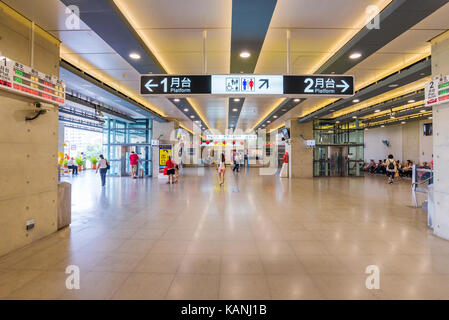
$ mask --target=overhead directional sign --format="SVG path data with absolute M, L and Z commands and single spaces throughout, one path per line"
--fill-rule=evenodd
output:
M 231 94 L 246 95 L 279 94 L 283 94 L 283 75 L 241 75 L 231 74 L 229 75 L 212 75 L 212 94 L 222 94 L 226 95 Z
M 343 96 L 347 95 L 350 96 L 354 95 L 354 76 L 334 75 L 294 75 L 292 76 L 284 76 L 284 94 L 317 95 L 332 95 Z
M 169 94 L 174 95 L 207 94 L 211 93 L 211 75 L 141 75 L 141 94 L 153 94 L 160 95 Z
M 269 75 L 247 74 L 231 74 L 227 75 L 141 75 L 141 95 L 187 95 L 206 94 L 231 96 L 258 95 L 274 95 L 307 96 L 352 96 L 354 93 L 354 77 L 343 75 Z

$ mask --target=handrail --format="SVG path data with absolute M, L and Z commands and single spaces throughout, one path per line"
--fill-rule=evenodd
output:
M 428 190 L 421 188 L 417 187 L 431 181 L 433 178 L 433 170 L 431 169 L 420 169 L 415 165 L 413 165 L 412 170 L 412 185 L 411 185 L 413 201 L 414 201 L 415 207 L 418 207 L 418 204 L 416 196 L 416 192 L 418 192 L 428 194 Z M 418 181 L 417 173 L 418 169 L 421 172 L 426 172 L 431 173 L 430 177 L 424 180 L 420 181 Z

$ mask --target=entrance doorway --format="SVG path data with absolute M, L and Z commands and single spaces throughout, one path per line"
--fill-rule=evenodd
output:
M 331 146 L 327 148 L 329 148 L 330 162 L 330 174 L 328 174 L 332 177 L 341 176 L 346 176 L 347 174 L 346 165 L 347 151 L 347 147 Z
M 316 146 L 314 152 L 314 177 L 335 177 L 358 176 L 363 176 L 363 159 L 360 158 L 363 153 L 363 146 L 354 146 L 328 145 Z
M 120 148 L 120 167 L 119 176 L 131 176 L 131 168 L 129 162 L 129 156 L 133 150 L 139 157 L 139 159 L 137 171 L 140 176 L 141 169 L 143 172 L 143 176 L 151 175 L 151 168 L 150 151 L 151 153 L 150 145 L 122 145 Z

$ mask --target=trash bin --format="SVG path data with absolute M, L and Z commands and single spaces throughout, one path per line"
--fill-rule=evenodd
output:
M 67 182 L 62 182 L 58 184 L 58 230 L 59 230 L 70 225 L 71 221 L 71 184 Z

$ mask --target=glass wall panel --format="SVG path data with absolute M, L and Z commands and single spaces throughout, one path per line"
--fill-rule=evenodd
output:
M 121 175 L 121 174 L 130 172 L 128 157 L 130 151 L 136 151 L 141 159 L 141 165 L 144 170 L 144 175 L 151 175 L 152 152 L 151 151 L 150 144 L 152 137 L 152 121 L 148 119 L 137 119 L 135 123 L 128 123 L 123 121 L 112 119 L 107 119 L 104 124 L 103 135 L 104 138 L 103 153 L 110 162 L 112 168 L 107 173 L 111 175 Z M 126 168 L 121 168 L 123 164 Z
M 333 120 L 328 119 L 314 120 L 314 137 L 316 144 L 314 152 L 314 176 L 359 176 L 363 175 L 362 169 L 364 157 L 364 130 L 360 128 L 358 120 L 344 123 L 337 123 Z

